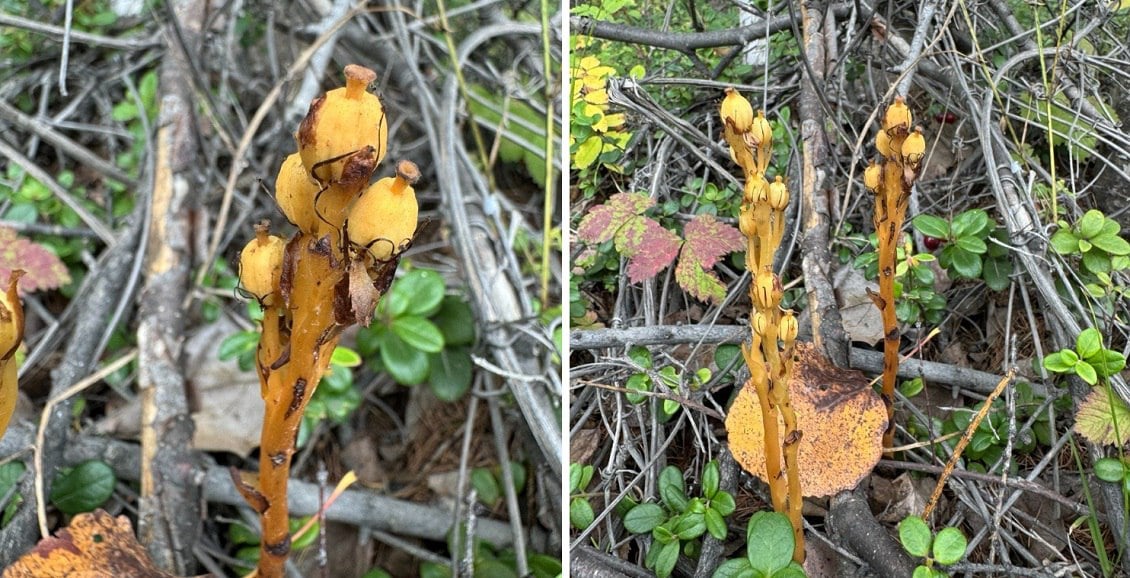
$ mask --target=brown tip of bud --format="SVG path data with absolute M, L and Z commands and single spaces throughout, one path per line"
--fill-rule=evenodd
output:
M 405 180 L 410 185 L 414 185 L 418 180 L 420 176 L 420 172 L 416 164 L 408 160 L 402 160 L 398 162 L 396 169 L 396 175 L 401 179 Z
M 376 73 L 370 69 L 360 65 L 354 64 L 349 64 L 344 69 L 344 74 L 346 78 L 346 97 L 352 99 L 358 98 L 376 78 Z

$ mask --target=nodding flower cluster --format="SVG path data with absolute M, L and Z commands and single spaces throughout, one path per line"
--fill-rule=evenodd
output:
M 262 394 L 266 407 L 261 440 L 258 484 L 233 474 L 237 488 L 262 517 L 263 536 L 259 568 L 260 577 L 280 577 L 289 551 L 286 484 L 301 416 L 328 366 L 342 330 L 355 323 L 369 325 L 377 304 L 390 285 L 402 253 L 410 246 L 418 224 L 418 206 L 413 188 L 420 171 L 411 161 L 399 161 L 394 175 L 369 184 L 387 149 L 387 123 L 380 99 L 366 90 L 376 73 L 355 64 L 345 67 L 346 85 L 315 98 L 295 135 L 299 150 L 283 162 L 276 180 L 276 201 L 286 218 L 299 229 L 289 240 L 270 234 L 264 222 L 240 254 L 240 278 L 243 289 L 262 304 L 263 316 L 257 362 Z
M 739 222 L 740 229 L 747 240 L 746 265 L 753 277 L 749 291 L 754 310 L 750 317 L 751 343 L 743 346 L 743 354 L 751 373 L 750 383 L 757 391 L 765 434 L 766 474 L 774 509 L 789 516 L 793 526 L 797 547 L 794 551 L 797 562 L 803 562 L 804 552 L 801 513 L 802 501 L 798 461 L 798 451 L 801 435 L 789 396 L 788 385 L 793 372 L 793 356 L 798 330 L 798 322 L 792 310 L 781 311 L 782 286 L 772 267 L 776 252 L 782 241 L 785 227 L 785 214 L 790 196 L 787 186 L 779 175 L 772 184 L 765 177 L 773 146 L 772 128 L 760 110 L 754 115 L 751 103 L 731 87 L 726 92 L 720 111 L 724 127 L 724 138 L 730 146 L 731 159 L 743 169 L 745 182 Z M 778 418 L 784 422 L 783 439 L 778 432 Z
M 882 397 L 888 413 L 888 428 L 884 435 L 884 448 L 890 448 L 893 443 L 894 426 L 893 409 L 894 391 L 899 360 L 898 355 L 900 340 L 897 322 L 894 285 L 897 247 L 908 204 L 911 189 L 919 174 L 921 163 L 925 155 L 925 138 L 920 127 L 913 127 L 913 116 L 902 97 L 897 97 L 884 113 L 882 126 L 875 139 L 875 145 L 882 158 L 881 162 L 873 160 L 864 172 L 864 186 L 875 195 L 873 222 L 878 239 L 879 273 L 879 294 L 869 292 L 870 297 L 881 313 L 884 326 L 884 363 Z

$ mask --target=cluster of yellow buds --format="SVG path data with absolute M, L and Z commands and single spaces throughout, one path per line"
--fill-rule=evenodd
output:
M 346 85 L 314 99 L 295 136 L 299 150 L 287 157 L 280 168 L 275 185 L 276 202 L 286 217 L 308 241 L 328 238 L 327 249 L 336 261 L 348 263 L 348 276 L 355 281 L 368 275 L 377 286 L 385 285 L 395 266 L 388 267 L 410 245 L 418 223 L 418 206 L 413 186 L 419 176 L 419 169 L 410 161 L 400 161 L 393 176 L 368 184 L 387 149 L 387 125 L 383 107 L 378 97 L 366 90 L 376 76 L 370 69 L 349 64 L 345 69 Z M 286 242 L 260 226 L 241 254 L 241 280 L 245 289 L 266 305 L 281 305 L 278 295 L 289 292 L 284 286 L 283 266 Z M 373 309 L 365 308 L 355 320 L 367 325 Z M 370 296 L 351 296 L 373 304 L 377 298 Z
M 888 412 L 888 429 L 884 436 L 884 447 L 892 447 L 894 431 L 893 406 L 900 340 L 897 322 L 894 287 L 897 246 L 909 201 L 910 191 L 918 176 L 921 163 L 925 155 L 926 143 L 921 127 L 913 127 L 913 115 L 902 97 L 896 97 L 883 116 L 882 127 L 875 138 L 875 145 L 882 158 L 881 162 L 874 161 L 865 169 L 863 177 L 865 187 L 876 195 L 873 222 L 878 239 L 879 273 L 879 294 L 870 293 L 872 300 L 881 313 L 884 326 L 884 364 L 882 398 Z
M 260 470 L 257 484 L 237 479 L 237 487 L 262 516 L 263 536 L 259 568 L 260 577 L 280 576 L 289 548 L 286 490 L 290 462 L 302 415 L 329 363 L 343 328 L 358 322 L 367 326 L 379 301 L 391 282 L 402 252 L 410 245 L 417 229 L 418 207 L 413 187 L 420 170 L 411 161 L 400 161 L 393 176 L 369 184 L 386 151 L 388 126 L 380 99 L 366 90 L 376 74 L 360 65 L 345 66 L 346 85 L 315 99 L 295 135 L 299 150 L 284 161 L 276 179 L 276 201 L 286 218 L 299 229 L 289 240 L 270 234 L 264 222 L 240 254 L 240 284 L 264 307 L 257 362 L 266 409 L 260 447 Z
M 801 436 L 789 397 L 788 385 L 793 371 L 793 355 L 799 323 L 791 310 L 782 311 L 780 307 L 783 290 L 779 279 L 772 269 L 773 260 L 784 235 L 785 215 L 790 196 L 787 186 L 779 174 L 771 184 L 765 177 L 771 156 L 773 144 L 772 128 L 761 110 L 755 116 L 751 103 L 732 88 L 728 88 L 721 106 L 724 137 L 730 147 L 731 159 L 742 168 L 745 181 L 738 227 L 747 240 L 746 265 L 753 277 L 750 287 L 750 296 L 754 309 L 750 318 L 751 344 L 743 346 L 743 354 L 751 373 L 751 382 L 757 391 L 764 426 L 766 445 L 766 474 L 774 509 L 789 516 L 793 524 L 798 561 L 804 560 L 803 533 L 800 517 L 802 501 L 799 478 L 798 449 Z M 779 437 L 778 418 L 784 422 L 784 437 Z
M 18 280 L 23 274 L 23 270 L 14 270 L 9 277 L 9 285 L 6 292 L 0 292 L 0 437 L 2 437 L 14 411 L 18 394 L 16 353 L 23 338 L 24 326 L 23 310 L 18 294 Z

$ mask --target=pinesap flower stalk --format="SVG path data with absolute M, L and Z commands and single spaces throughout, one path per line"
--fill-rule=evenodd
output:
M 721 108 L 725 139 L 730 146 L 731 157 L 743 170 L 745 184 L 739 220 L 740 229 L 747 240 L 746 267 L 753 277 L 749 290 L 754 309 L 750 317 L 751 343 L 742 347 L 743 355 L 751 373 L 750 383 L 757 393 L 765 435 L 766 475 L 774 510 L 787 515 L 792 523 L 795 541 L 794 560 L 800 564 L 805 558 L 798 452 L 801 435 L 789 396 L 788 386 L 793 370 L 793 354 L 799 325 L 792 311 L 781 311 L 782 287 L 779 279 L 772 271 L 773 260 L 784 236 L 785 214 L 790 196 L 786 185 L 779 175 L 771 184 L 765 177 L 772 151 L 772 128 L 760 111 L 754 116 L 751 104 L 735 90 L 727 89 Z M 778 426 L 779 418 L 785 427 L 783 439 Z
M 380 299 L 390 285 L 402 253 L 411 244 L 417 225 L 418 210 L 412 185 L 420 174 L 413 162 L 401 161 L 394 176 L 368 185 L 387 148 L 387 124 L 380 100 L 366 89 L 376 74 L 359 65 L 345 67 L 346 85 L 314 100 L 295 137 L 299 148 L 282 163 L 276 182 L 276 203 L 298 231 L 288 239 L 271 235 L 266 224 L 260 224 L 240 255 L 241 286 L 262 305 L 261 336 L 256 358 L 261 391 L 266 407 L 260 447 L 260 465 L 257 479 L 250 479 L 233 470 L 233 481 L 246 500 L 261 515 L 262 533 L 258 577 L 281 578 L 290 549 L 287 484 L 302 415 L 328 365 L 342 330 L 356 322 L 367 326 Z
M 883 440 L 884 449 L 892 447 L 894 430 L 894 392 L 899 361 L 900 338 L 895 303 L 895 287 L 896 255 L 911 190 L 918 177 L 920 165 L 925 153 L 925 139 L 919 126 L 912 129 L 913 117 L 902 97 L 896 97 L 884 114 L 881 129 L 875 139 L 876 148 L 883 157 L 882 162 L 873 162 L 864 170 L 864 184 L 875 196 L 873 222 L 878 240 L 879 267 L 878 272 L 879 294 L 867 291 L 873 302 L 880 311 L 884 328 L 884 359 L 881 397 L 887 409 L 888 423 Z

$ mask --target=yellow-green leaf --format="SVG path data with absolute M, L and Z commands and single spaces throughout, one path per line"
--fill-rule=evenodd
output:
M 1117 395 L 1113 394 L 1107 387 L 1098 387 L 1093 389 L 1084 401 L 1080 404 L 1076 416 L 1075 432 L 1094 443 L 1102 445 L 1120 445 L 1130 442 L 1130 410 Z

